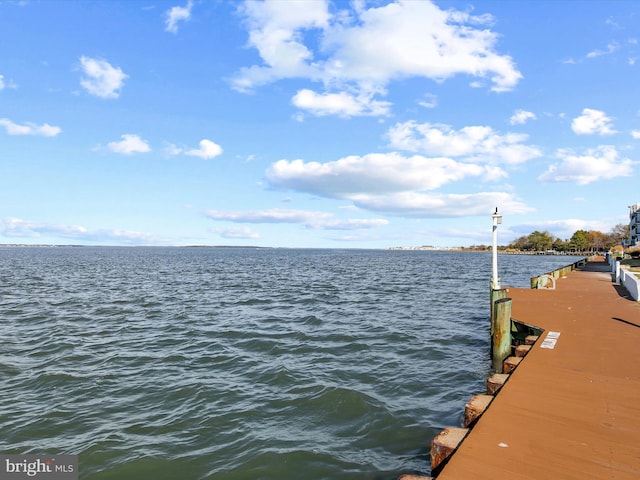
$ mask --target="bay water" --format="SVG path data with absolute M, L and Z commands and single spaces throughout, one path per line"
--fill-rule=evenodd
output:
M 464 405 L 472 395 L 483 392 L 490 373 L 488 299 L 492 256 L 488 253 L 431 251 L 153 247 L 0 247 L 0 454 L 78 454 L 81 479 L 229 479 L 392 480 L 402 473 L 429 473 L 429 441 L 446 426 L 460 426 Z M 574 262 L 577 257 L 500 255 L 499 270 L 503 285 L 528 288 L 530 277 Z

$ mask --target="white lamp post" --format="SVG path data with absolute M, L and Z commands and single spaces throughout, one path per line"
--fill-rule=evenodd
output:
M 502 223 L 502 216 L 498 212 L 498 206 L 492 216 L 493 224 L 493 229 L 492 258 L 492 277 L 491 281 L 492 289 L 496 290 L 500 289 L 500 282 L 498 277 L 497 262 L 497 226 Z

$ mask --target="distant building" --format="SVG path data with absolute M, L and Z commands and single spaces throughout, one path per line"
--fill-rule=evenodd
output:
M 631 246 L 640 245 L 640 203 L 637 203 L 629 206 L 630 211 L 629 236 L 628 245 L 624 246 Z

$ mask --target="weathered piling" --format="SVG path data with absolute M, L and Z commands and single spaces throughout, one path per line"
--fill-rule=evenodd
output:
M 491 329 L 492 335 L 492 364 L 493 370 L 497 373 L 503 373 L 503 361 L 511 354 L 511 345 L 512 341 L 511 334 L 511 306 L 512 300 L 509 298 L 504 298 L 494 302 L 494 314 L 492 320 L 492 325 Z
M 500 288 L 496 289 L 490 288 L 490 308 L 491 330 L 491 334 L 493 334 L 494 310 L 495 312 L 494 305 L 497 300 L 506 298 L 508 293 L 508 288 Z
M 487 395 L 495 395 L 499 391 L 509 378 L 509 374 L 495 373 L 487 380 L 487 389 L 486 391 Z
M 480 395 L 476 395 L 465 405 L 464 414 L 464 419 L 463 424 L 465 428 L 471 427 L 475 422 L 484 412 L 486 410 L 493 399 L 493 395 L 482 394 Z
M 453 454 L 469 431 L 467 428 L 450 427 L 445 429 L 435 436 L 431 443 L 430 448 L 431 464 L 432 474 L 436 475 L 441 469 L 445 461 Z

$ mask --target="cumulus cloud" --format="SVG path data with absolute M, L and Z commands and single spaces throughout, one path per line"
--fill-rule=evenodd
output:
M 515 112 L 512 116 L 509 121 L 511 125 L 515 125 L 524 124 L 529 120 L 535 120 L 536 116 L 534 113 L 520 109 Z
M 146 141 L 142 139 L 137 135 L 133 134 L 123 134 L 121 137 L 122 141 L 108 143 L 108 147 L 112 152 L 120 154 L 129 155 L 136 153 L 146 153 L 152 150 Z
M 146 233 L 114 229 L 103 229 L 91 230 L 82 226 L 74 225 L 62 225 L 30 221 L 11 217 L 0 219 L 0 235 L 12 238 L 38 238 L 44 236 L 77 241 L 88 242 L 107 243 L 112 242 L 134 244 L 149 244 L 157 241 L 154 237 Z
M 596 181 L 632 175 L 635 162 L 627 158 L 622 158 L 614 146 L 603 145 L 596 148 L 586 150 L 584 154 L 580 155 L 569 149 L 559 150 L 556 155 L 561 161 L 550 166 L 547 171 L 538 177 L 541 182 L 574 182 L 580 185 L 585 185 Z
M 532 210 L 510 193 L 489 191 L 468 193 L 441 193 L 437 190 L 447 185 L 474 177 L 482 181 L 501 179 L 506 173 L 498 166 L 464 162 L 445 157 L 426 157 L 421 155 L 405 156 L 396 152 L 344 157 L 338 160 L 324 163 L 299 160 L 281 160 L 272 164 L 265 174 L 270 187 L 301 192 L 328 198 L 350 201 L 357 208 L 383 214 L 407 217 L 449 217 L 485 215 L 499 204 L 504 211 L 512 213 L 524 213 Z
M 640 139 L 640 130 L 635 130 L 631 131 L 631 134 L 634 139 Z
M 579 135 L 591 135 L 595 134 L 600 135 L 610 135 L 617 132 L 612 128 L 612 119 L 605 114 L 605 112 L 589 108 L 585 108 L 580 116 L 573 119 L 572 124 L 572 130 Z
M 257 50 L 264 63 L 241 69 L 232 84 L 237 91 L 248 92 L 262 85 L 286 78 L 300 78 L 322 83 L 325 89 L 324 94 L 302 89 L 294 99 L 294 104 L 318 114 L 360 115 L 387 114 L 387 102 L 375 103 L 373 95 L 386 95 L 386 87 L 392 80 L 415 77 L 427 78 L 440 82 L 461 73 L 488 82 L 492 91 L 500 92 L 513 89 L 522 77 L 511 58 L 496 51 L 498 35 L 489 28 L 492 18 L 487 15 L 476 16 L 452 9 L 442 10 L 430 1 L 398 1 L 379 6 L 366 6 L 364 2 L 355 2 L 351 5 L 339 4 L 344 8 L 332 9 L 327 1 L 303 2 L 284 2 L 268 0 L 264 2 L 248 2 L 240 9 L 246 18 L 249 31 L 249 45 Z M 339 92 L 351 92 L 345 96 Z
M 56 126 L 52 126 L 46 123 L 41 125 L 37 125 L 29 122 L 21 125 L 17 124 L 6 118 L 0 118 L 0 126 L 4 127 L 8 135 L 27 135 L 38 136 L 53 137 L 62 132 L 61 128 Z
M 395 153 L 369 154 L 363 156 L 350 156 L 327 163 L 281 160 L 273 164 L 266 172 L 266 177 L 270 184 L 275 187 L 306 192 L 330 198 L 349 198 L 361 192 L 375 192 L 379 194 L 411 190 L 433 190 L 453 181 L 457 181 L 470 176 L 479 176 L 486 172 L 482 166 L 457 162 L 447 158 L 429 158 L 417 155 L 408 157 Z
M 240 91 L 251 91 L 256 87 L 283 78 L 305 77 L 320 80 L 320 72 L 317 67 L 311 64 L 313 57 L 312 51 L 303 44 L 303 32 L 315 29 L 323 29 L 328 26 L 329 20 L 328 4 L 324 1 L 299 2 L 264 1 L 266 2 L 246 2 L 240 10 L 246 17 L 249 28 L 249 45 L 257 49 L 266 66 L 254 66 L 243 68 L 233 81 L 234 88 Z
M 209 159 L 214 158 L 222 154 L 223 150 L 220 146 L 212 141 L 207 139 L 204 139 L 199 142 L 199 148 L 185 151 L 185 155 L 194 156 L 204 159 Z
M 118 67 L 114 67 L 105 60 L 82 56 L 80 58 L 81 68 L 84 75 L 81 79 L 80 84 L 90 94 L 103 98 L 118 98 L 125 79 L 129 77 Z
M 439 155 L 453 157 L 463 157 L 467 162 L 490 163 L 519 164 L 541 156 L 542 152 L 538 148 L 523 143 L 529 138 L 524 134 L 507 133 L 503 135 L 496 132 L 489 126 L 468 126 L 456 131 L 449 125 L 425 123 L 420 124 L 414 121 L 410 121 L 397 124 L 389 129 L 387 135 L 393 148 L 430 155 Z
M 178 32 L 178 24 L 181 22 L 186 22 L 190 20 L 191 16 L 191 12 L 193 5 L 193 1 L 189 0 L 186 6 L 183 7 L 179 6 L 175 6 L 169 9 L 166 13 L 165 26 L 165 30 L 174 34 Z
M 172 144 L 166 144 L 163 150 L 166 154 L 171 156 L 184 155 L 198 157 L 204 159 L 209 159 L 214 158 L 222 154 L 223 150 L 221 146 L 212 141 L 207 139 L 204 139 L 199 142 L 199 147 L 196 149 L 185 149 Z
M 388 115 L 391 106 L 390 102 L 376 100 L 369 94 L 363 94 L 353 95 L 347 92 L 331 93 L 325 93 L 319 94 L 308 89 L 301 89 L 292 99 L 292 104 L 301 109 L 306 110 L 316 116 L 335 115 L 346 117 L 357 116 L 373 116 Z

